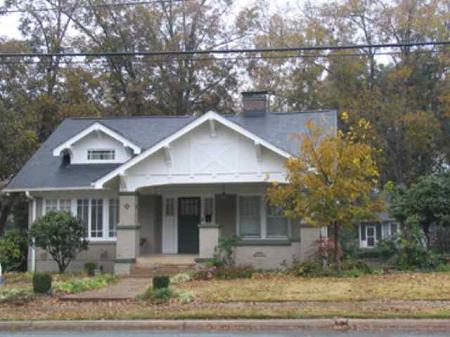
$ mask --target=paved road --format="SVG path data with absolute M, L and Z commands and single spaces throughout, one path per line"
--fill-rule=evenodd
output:
M 241 332 L 237 333 L 226 332 L 214 333 L 172 332 L 155 332 L 143 331 L 135 332 L 119 331 L 71 332 L 59 332 L 12 332 L 4 333 L 0 332 L 0 337 L 79 337 L 83 336 L 100 337 L 188 337 L 264 337 L 450 337 L 450 332 L 409 332 L 405 331 L 399 332 L 338 332 L 334 331 L 330 332 L 297 332 L 275 333 L 271 332 L 265 333 L 250 332 L 246 333 Z

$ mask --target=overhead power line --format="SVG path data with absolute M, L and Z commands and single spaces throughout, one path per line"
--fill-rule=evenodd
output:
M 367 57 L 369 55 L 362 53 L 351 53 L 329 54 L 317 54 L 307 53 L 309 54 L 293 55 L 278 55 L 256 56 L 218 57 L 220 58 L 210 57 L 178 58 L 170 58 L 134 59 L 130 62 L 137 63 L 164 62 L 181 61 L 185 60 L 194 62 L 211 61 L 217 62 L 228 61 L 250 60 L 295 59 L 306 59 L 311 58 L 315 59 L 336 58 Z M 68 60 L 62 59 L 58 61 L 61 64 L 75 65 L 79 64 L 86 65 L 103 65 L 107 64 L 107 60 Z M 39 64 L 41 61 L 30 59 L 32 60 L 16 60 L 0 60 L 0 65 L 15 64 Z M 401 52 L 380 52 L 375 54 L 375 56 L 390 56 L 401 55 Z M 433 54 L 446 52 L 441 50 L 419 50 L 415 53 L 433 53 Z
M 101 8 L 122 7 L 133 6 L 146 5 L 157 4 L 174 3 L 178 3 L 185 2 L 191 0 L 147 0 L 149 1 L 144 1 L 124 2 L 96 4 L 91 5 L 87 6 L 79 6 L 75 9 L 86 9 Z M 0 8 L 0 15 L 4 14 L 13 13 L 47 12 L 54 11 L 61 11 L 65 8 L 61 7 L 56 6 L 52 7 L 30 8 L 4 9 Z
M 385 48 L 416 47 L 423 46 L 445 46 L 450 45 L 450 41 L 430 41 L 428 42 L 409 42 L 397 43 L 375 44 L 344 45 L 342 46 L 315 46 L 293 47 L 267 48 L 245 48 L 223 49 L 200 50 L 184 51 L 136 51 L 104 52 L 81 52 L 41 53 L 22 53 L 0 53 L 0 58 L 16 57 L 27 58 L 50 57 L 90 57 L 95 58 L 133 56 L 176 56 L 226 54 L 237 54 L 248 53 L 252 54 L 257 53 L 261 54 L 266 53 L 300 52 L 311 51 L 330 51 L 349 50 L 366 49 L 370 48 L 374 49 Z

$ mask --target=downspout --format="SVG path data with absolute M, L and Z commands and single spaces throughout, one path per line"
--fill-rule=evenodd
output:
M 36 269 L 36 257 L 35 240 L 36 239 L 32 238 L 31 251 L 31 272 L 33 272 L 34 273 Z M 32 201 L 32 221 L 33 223 L 36 219 L 37 210 L 36 209 L 36 201 L 34 197 L 32 196 L 31 195 L 29 191 L 26 191 L 25 194 L 26 198 Z

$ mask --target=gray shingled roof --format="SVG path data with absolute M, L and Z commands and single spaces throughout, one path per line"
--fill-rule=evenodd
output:
M 6 190 L 42 189 L 61 188 L 77 188 L 90 187 L 92 182 L 103 176 L 118 166 L 109 164 L 71 165 L 65 166 L 61 164 L 61 157 L 53 157 L 52 150 L 84 129 L 97 121 L 119 133 L 144 150 L 149 148 L 197 118 L 193 116 L 133 116 L 135 117 L 75 118 L 70 118 L 63 121 L 7 186 Z M 331 129 L 337 127 L 337 114 L 335 110 L 324 111 L 289 113 L 268 113 L 263 117 L 246 117 L 235 115 L 225 115 L 226 118 L 238 124 L 253 133 L 276 146 L 294 155 L 298 150 L 298 142 L 292 139 L 292 135 L 301 133 L 305 131 L 307 121 L 311 119 L 325 129 Z

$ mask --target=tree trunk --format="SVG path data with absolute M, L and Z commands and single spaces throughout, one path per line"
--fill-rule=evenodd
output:
M 340 225 L 336 222 L 334 222 L 334 255 L 335 271 L 338 273 L 342 272 L 341 271 L 340 251 L 340 241 L 339 237 Z

